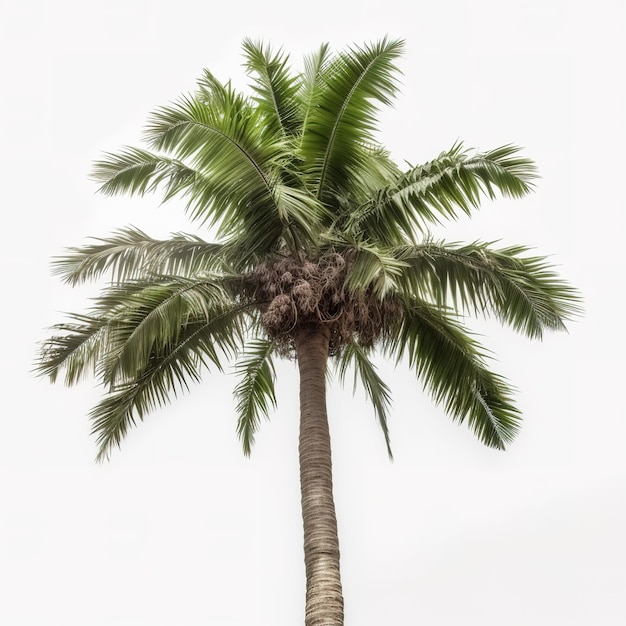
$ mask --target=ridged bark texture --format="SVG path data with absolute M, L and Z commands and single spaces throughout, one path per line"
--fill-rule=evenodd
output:
M 332 488 L 332 471 L 330 439 L 326 407 L 326 370 L 328 357 L 330 334 L 326 326 L 320 325 L 301 330 L 296 334 L 295 343 L 300 376 L 300 407 L 301 413 L 299 449 L 306 577 L 307 581 L 305 626 L 343 626 L 343 600 L 340 576 L 337 525 Z

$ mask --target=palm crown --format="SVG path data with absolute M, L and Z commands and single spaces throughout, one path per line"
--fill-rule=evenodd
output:
M 484 351 L 457 319 L 460 313 L 490 314 L 530 337 L 540 337 L 545 329 L 563 329 L 565 319 L 576 311 L 576 295 L 540 257 L 528 256 L 524 246 L 496 249 L 486 243 L 451 245 L 431 239 L 428 226 L 476 209 L 482 196 L 523 196 L 531 190 L 536 168 L 511 145 L 480 154 L 457 144 L 427 164 L 400 169 L 374 138 L 377 105 L 390 103 L 397 89 L 395 62 L 404 44 L 387 40 L 332 55 L 326 45 L 306 59 L 303 73 L 292 73 L 286 55 L 246 39 L 244 48 L 246 66 L 252 79 L 252 97 L 246 97 L 205 70 L 196 92 L 152 113 L 145 134 L 149 149 L 125 148 L 95 164 L 94 174 L 105 194 L 161 192 L 165 200 L 184 198 L 191 219 L 216 229 L 217 244 L 181 233 L 161 242 L 132 227 L 71 251 L 55 261 L 55 269 L 71 285 L 109 273 L 111 281 L 90 311 L 54 327 L 57 333 L 44 344 L 40 370 L 54 379 L 63 368 L 66 383 L 73 384 L 86 372 L 94 372 L 109 392 L 91 414 L 102 457 L 125 435 L 131 424 L 200 377 L 203 367 L 222 369 L 228 359 L 236 358 L 238 430 L 247 454 L 262 415 L 275 403 L 273 356 L 291 356 L 296 329 L 322 324 L 330 330 L 329 351 L 343 376 L 353 366 L 371 398 L 388 444 L 387 415 L 389 392 L 370 359 L 373 347 L 397 359 L 405 358 L 433 396 L 455 420 L 466 421 L 486 445 L 502 448 L 516 433 L 520 419 L 505 381 L 488 369 Z

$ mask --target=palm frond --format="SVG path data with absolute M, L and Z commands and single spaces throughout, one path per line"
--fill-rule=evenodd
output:
M 414 300 L 408 302 L 403 319 L 387 341 L 385 348 L 388 355 L 395 356 L 399 360 L 406 356 L 409 364 L 437 404 L 441 404 L 447 413 L 456 421 L 462 423 L 466 421 L 479 439 L 487 446 L 502 449 L 513 439 L 519 428 L 521 418 L 519 412 L 512 402 L 512 389 L 504 379 L 488 369 L 485 362 L 485 353 L 467 331 L 438 308 Z
M 290 58 L 281 51 L 273 53 L 270 47 L 246 38 L 243 43 L 243 47 L 245 55 L 245 66 L 249 74 L 253 75 L 255 79 L 252 86 L 256 94 L 254 98 L 258 109 L 262 113 L 266 130 L 273 136 L 283 134 L 287 137 L 294 136 L 300 129 L 299 109 L 296 95 L 300 87 L 298 77 L 290 74 L 288 62 Z
M 57 333 L 42 345 L 40 362 L 37 366 L 38 372 L 55 380 L 61 370 L 66 370 L 65 381 L 70 386 L 86 375 L 94 374 L 101 382 L 114 388 L 131 381 L 148 366 L 154 355 L 167 352 L 189 325 L 201 323 L 220 317 L 236 304 L 222 287 L 221 280 L 196 280 L 166 277 L 155 280 L 130 281 L 104 290 L 97 299 L 89 315 L 71 315 L 72 322 L 57 325 L 52 329 Z M 219 367 L 218 349 L 228 345 L 227 339 L 217 336 L 215 346 L 206 345 L 206 357 Z
M 440 305 L 452 305 L 455 309 L 482 315 L 494 314 L 501 322 L 532 338 L 541 338 L 545 330 L 565 330 L 565 321 L 580 314 L 579 297 L 576 291 L 556 275 L 544 257 L 526 256 L 529 249 L 523 246 L 512 246 L 495 250 L 489 243 L 475 242 L 467 245 L 449 244 L 428 241 L 422 244 L 397 249 L 398 258 L 405 263 L 405 271 L 396 280 L 408 291 L 431 300 Z
M 272 341 L 257 339 L 248 343 L 244 348 L 242 357 L 236 365 L 236 371 L 241 378 L 234 391 L 234 396 L 237 400 L 237 412 L 238 416 L 237 431 L 242 443 L 245 456 L 250 456 L 255 434 L 260 426 L 260 416 L 268 417 L 270 407 L 276 407 L 276 401 L 274 385 L 275 381 L 275 371 L 272 359 L 274 346 Z
M 192 217 L 211 224 L 230 214 L 242 201 L 255 201 L 260 204 L 271 202 L 271 183 L 264 166 L 276 157 L 276 145 L 270 142 L 260 142 L 258 114 L 247 101 L 227 86 L 219 91 L 215 88 L 202 94 L 205 98 L 188 96 L 169 106 L 159 108 L 151 115 L 146 134 L 149 141 L 155 148 L 173 154 L 189 162 L 207 178 L 204 182 L 205 202 L 197 204 Z
M 57 379 L 60 372 L 65 371 L 64 383 L 68 386 L 72 386 L 89 375 L 95 375 L 100 358 L 105 353 L 108 342 L 108 320 L 95 316 L 72 314 L 68 317 L 74 321 L 57 324 L 50 328 L 54 334 L 41 344 L 38 359 L 34 368 L 38 375 L 48 377 L 53 384 Z
M 109 289 L 98 298 L 96 308 L 103 311 L 103 315 L 109 317 L 109 350 L 101 357 L 100 376 L 104 382 L 113 386 L 117 386 L 135 378 L 148 364 L 153 355 L 166 352 L 178 342 L 178 337 L 188 324 L 203 323 L 220 316 L 236 304 L 225 291 L 220 279 L 214 280 L 207 279 L 195 280 L 176 277 L 162 277 L 159 281 L 145 280 L 125 284 Z M 214 364 L 220 367 L 215 346 L 207 346 L 207 355 Z
M 328 44 L 324 42 L 315 53 L 305 56 L 304 61 L 304 71 L 301 78 L 301 84 L 298 96 L 300 103 L 301 115 L 302 121 L 300 135 L 301 138 L 307 135 L 307 128 L 311 113 L 315 111 L 322 96 L 324 85 L 324 80 L 323 78 L 332 59 L 332 55 Z
M 201 276 L 223 266 L 229 252 L 223 244 L 208 243 L 196 236 L 179 233 L 166 240 L 157 240 L 150 237 L 140 230 L 132 227 L 116 230 L 113 235 L 107 238 L 91 238 L 95 243 L 69 249 L 66 255 L 53 259 L 53 273 L 61 276 L 64 282 L 73 286 L 89 280 L 94 280 L 107 273 L 116 284 L 139 278 L 146 275 L 167 274 L 184 277 Z
M 134 195 L 143 195 L 161 190 L 163 194 L 163 203 L 178 195 L 186 201 L 186 209 L 193 219 L 215 222 L 219 221 L 221 215 L 208 215 L 215 192 L 213 181 L 210 172 L 200 171 L 197 166 L 170 156 L 128 146 L 123 148 L 117 153 L 105 153 L 104 158 L 94 163 L 91 177 L 102 184 L 98 190 L 108 196 L 125 194 Z
M 293 154 L 290 144 L 281 136 L 268 138 L 262 113 L 228 86 L 221 85 L 207 72 L 200 82 L 200 92 L 194 97 L 187 97 L 168 107 L 159 108 L 152 116 L 148 128 L 148 138 L 154 146 L 189 162 L 202 173 L 194 188 L 192 218 L 218 226 L 218 237 L 241 242 L 242 233 L 248 235 L 245 248 L 250 257 L 260 257 L 276 249 L 285 239 L 293 246 L 295 240 L 310 240 L 319 217 L 320 202 L 301 192 L 295 202 L 290 202 L 295 192 L 280 178 L 288 173 Z
M 378 193 L 381 187 L 398 178 L 402 173 L 399 167 L 391 158 L 389 151 L 382 146 L 375 144 L 363 144 L 362 149 L 362 154 L 360 158 L 363 166 L 355 170 L 350 170 L 351 184 L 349 189 L 345 188 L 342 192 L 350 194 L 350 203 L 348 207 L 349 215 L 352 215 L 354 211 Z
M 220 348 L 221 354 L 231 359 L 238 348 L 242 332 L 241 323 L 242 308 L 235 306 L 208 320 L 200 320 L 187 324 L 178 335 L 175 343 L 158 353 L 153 354 L 143 370 L 137 373 L 134 379 L 116 387 L 91 411 L 92 433 L 96 435 L 99 448 L 97 460 L 101 461 L 108 458 L 112 448 L 119 445 L 131 427 L 135 426 L 137 419 L 142 420 L 151 411 L 168 403 L 180 393 L 187 390 L 190 382 L 199 382 L 202 369 L 208 368 L 207 355 L 213 364 L 222 369 L 221 358 L 215 349 Z
M 341 187 L 337 192 L 333 203 L 329 203 L 329 209 L 324 223 L 327 228 L 328 232 L 337 232 L 361 238 L 368 238 L 370 234 L 361 230 L 351 228 L 355 213 L 361 213 L 364 207 L 379 195 L 381 186 L 389 185 L 389 181 L 397 180 L 401 173 L 400 169 L 392 160 L 388 151 L 381 146 L 374 144 L 364 145 L 354 148 L 359 152 L 358 161 L 358 167 L 350 167 L 347 171 Z M 393 225 L 393 229 L 397 229 L 398 225 Z M 386 240 L 380 240 L 384 246 Z
M 406 238 L 413 239 L 415 232 L 426 232 L 428 224 L 440 223 L 443 218 L 450 219 L 456 218 L 460 212 L 467 214 L 479 207 L 482 195 L 493 199 L 497 190 L 504 196 L 516 198 L 526 195 L 533 189 L 533 181 L 537 176 L 533 162 L 518 155 L 519 148 L 510 144 L 488 152 L 474 154 L 458 143 L 429 163 L 411 168 L 394 183 L 385 188 L 381 188 L 374 198 L 354 213 L 348 225 L 350 231 L 367 232 L 381 241 L 392 243 L 403 243 Z
M 391 401 L 391 396 L 389 388 L 378 374 L 375 366 L 368 357 L 364 348 L 355 343 L 346 345 L 339 358 L 339 365 L 340 381 L 344 381 L 349 365 L 354 366 L 354 387 L 356 391 L 357 381 L 361 382 L 373 406 L 378 421 L 384 436 L 389 458 L 393 460 L 387 419 Z
M 307 166 L 307 178 L 319 200 L 332 202 L 334 194 L 339 191 L 348 171 L 361 169 L 363 165 L 361 145 L 373 142 L 376 104 L 389 104 L 398 87 L 394 75 L 398 71 L 394 62 L 401 52 L 404 42 L 383 40 L 378 43 L 360 48 L 356 47 L 336 56 L 323 73 L 324 88 L 316 92 L 316 107 L 310 111 L 300 149 Z
M 155 191 L 159 186 L 163 186 L 166 199 L 189 188 L 200 175 L 196 170 L 178 159 L 128 146 L 121 149 L 117 154 L 105 153 L 105 158 L 94 163 L 91 177 L 96 181 L 101 183 L 100 191 L 106 195 L 118 195 L 122 194 L 141 195 Z
M 398 290 L 397 278 L 402 275 L 407 266 L 394 252 L 373 244 L 362 241 L 336 238 L 333 240 L 335 250 L 341 252 L 344 257 L 350 259 L 349 271 L 346 281 L 346 286 L 355 291 L 360 291 L 364 292 L 370 290 L 378 297 L 382 298 L 390 293 Z

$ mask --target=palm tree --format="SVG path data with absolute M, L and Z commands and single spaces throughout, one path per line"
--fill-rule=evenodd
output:
M 296 359 L 300 377 L 300 467 L 307 593 L 305 625 L 343 625 L 343 610 L 336 517 L 332 492 L 331 455 L 325 396 L 328 368 L 333 363 L 342 381 L 351 369 L 364 385 L 391 454 L 387 422 L 390 392 L 371 359 L 374 351 L 406 363 L 454 420 L 467 423 L 484 445 L 502 449 L 515 435 L 521 422 L 507 381 L 490 370 L 485 352 L 459 319 L 467 314 L 491 315 L 531 338 L 540 338 L 545 330 L 560 330 L 578 308 L 576 292 L 559 279 L 544 258 L 530 255 L 523 245 L 496 249 L 489 243 L 449 244 L 432 238 L 429 226 L 477 209 L 482 197 L 521 197 L 532 191 L 536 168 L 511 144 L 482 154 L 457 144 L 427 164 L 400 169 L 375 138 L 377 106 L 390 104 L 397 89 L 397 61 L 404 42 L 385 40 L 332 54 L 327 44 L 305 59 L 303 72 L 292 72 L 287 54 L 246 39 L 242 46 L 253 93 L 246 97 L 205 70 L 195 92 L 153 112 L 145 130 L 147 149 L 126 147 L 95 164 L 94 175 L 106 195 L 161 193 L 164 200 L 183 199 L 191 220 L 212 229 L 213 244 L 194 235 L 178 234 L 159 241 L 132 227 L 70 250 L 53 267 L 72 286 L 107 275 L 110 280 L 90 310 L 53 327 L 54 334 L 43 344 L 38 369 L 54 381 L 61 371 L 68 386 L 93 373 L 105 388 L 105 396 L 90 414 L 99 447 L 98 460 L 105 459 L 138 420 L 211 371 L 235 362 L 237 431 L 248 456 L 261 420 L 276 404 L 274 358 Z

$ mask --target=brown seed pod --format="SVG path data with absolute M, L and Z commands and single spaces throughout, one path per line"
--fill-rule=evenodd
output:
M 344 345 L 353 341 L 366 345 L 373 345 L 402 314 L 402 307 L 396 299 L 388 297 L 381 300 L 373 291 L 352 292 L 345 285 L 350 265 L 341 254 L 331 252 L 314 259 L 299 260 L 292 257 L 283 257 L 258 266 L 243 279 L 243 294 L 248 301 L 257 305 L 262 313 L 261 322 L 269 337 L 275 341 L 279 353 L 285 356 L 292 354 L 294 332 L 305 326 L 325 324 L 331 331 L 330 354 L 337 354 Z

